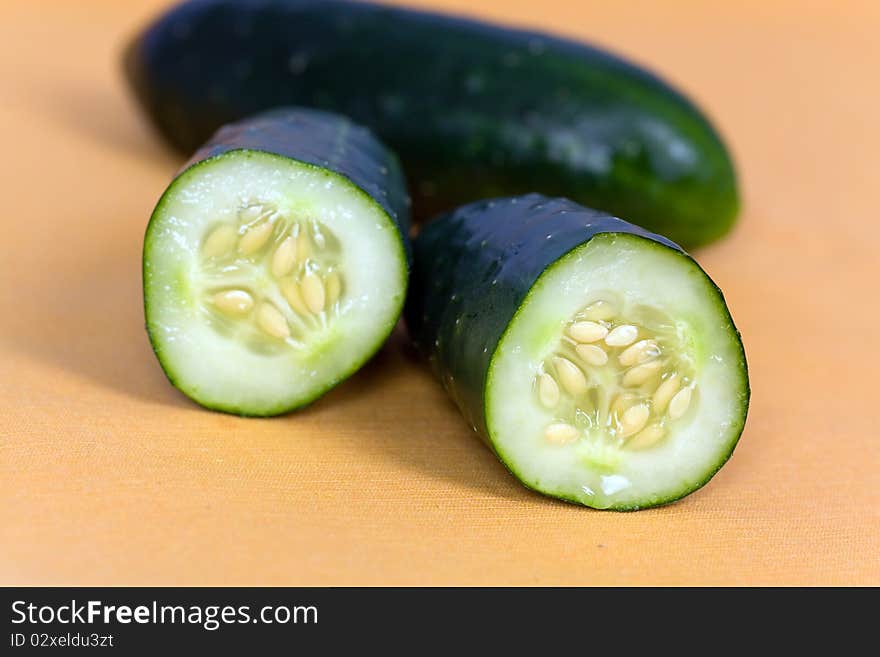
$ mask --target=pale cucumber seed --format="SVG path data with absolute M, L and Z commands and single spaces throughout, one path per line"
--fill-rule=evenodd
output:
M 253 308 L 254 302 L 253 298 L 248 292 L 241 290 L 227 290 L 214 295 L 213 299 L 214 305 L 224 313 L 232 315 L 243 315 L 249 312 Z

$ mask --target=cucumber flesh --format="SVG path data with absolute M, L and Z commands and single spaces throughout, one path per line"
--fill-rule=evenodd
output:
M 403 238 L 397 224 L 376 200 L 336 170 L 267 151 L 232 148 L 198 161 L 175 179 L 155 209 L 146 235 L 144 251 L 144 285 L 147 328 L 156 353 L 168 377 L 184 393 L 206 407 L 244 415 L 275 415 L 308 403 L 356 370 L 379 347 L 396 323 L 405 297 L 407 266 Z M 309 122 L 282 130 L 301 130 Z M 301 134 L 304 145 L 311 138 Z
M 695 261 L 667 241 L 614 218 L 583 209 L 570 202 L 534 196 L 472 205 L 428 226 L 416 241 L 416 273 L 413 294 L 423 298 L 408 311 L 408 325 L 463 412 L 508 468 L 525 485 L 544 494 L 596 508 L 626 510 L 651 507 L 678 499 L 704 485 L 729 457 L 743 429 L 748 403 L 748 378 L 742 345 L 720 292 Z M 539 239 L 562 242 L 554 247 L 535 246 Z M 448 249 L 436 248 L 443 240 L 452 246 Z
M 642 237 L 607 232 L 576 249 L 548 269 L 535 284 L 499 344 L 489 374 L 486 399 L 489 430 L 499 454 L 531 488 L 600 508 L 628 508 L 650 506 L 679 497 L 702 484 L 727 458 L 742 427 L 741 346 L 712 283 L 689 258 Z

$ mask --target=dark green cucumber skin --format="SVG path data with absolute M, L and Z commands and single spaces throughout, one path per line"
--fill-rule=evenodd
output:
M 568 40 L 430 13 L 345 0 L 196 0 L 179 4 L 146 29 L 129 47 L 124 62 L 130 84 L 156 126 L 174 146 L 189 153 L 221 124 L 279 105 L 308 105 L 340 112 L 367 126 L 399 154 L 413 186 L 414 216 L 419 220 L 481 198 L 534 191 L 567 197 L 625 218 L 692 248 L 727 233 L 738 211 L 737 183 L 731 159 L 719 136 L 705 116 L 680 93 L 649 72 L 604 51 Z
M 320 110 L 290 107 L 275 109 L 223 127 L 193 155 L 177 176 L 194 167 L 210 166 L 211 160 L 231 151 L 259 151 L 302 162 L 339 174 L 351 181 L 385 211 L 397 226 L 406 260 L 407 271 L 411 267 L 412 253 L 409 237 L 410 217 L 405 178 L 396 157 L 367 129 L 355 124 L 346 117 Z M 280 407 L 267 413 L 254 413 L 245 408 L 210 404 L 194 399 L 198 403 L 208 409 L 246 417 L 271 417 L 302 408 L 320 397 L 348 376 L 344 376 L 323 389 L 316 389 L 310 400 L 292 407 Z M 149 299 L 145 293 L 144 300 L 147 333 L 164 373 L 172 385 L 186 394 L 165 361 L 150 327 Z M 150 229 L 148 224 L 142 266 L 142 273 L 145 292 L 151 266 L 149 257 Z M 153 217 L 160 212 L 172 182 L 157 204 Z M 387 339 L 387 335 L 375 345 L 377 351 Z M 368 353 L 362 361 L 367 361 L 374 353 Z M 394 327 L 392 322 L 388 330 L 389 336 Z
M 624 233 L 646 238 L 689 257 L 678 245 L 668 239 L 600 211 L 585 208 L 567 199 L 530 195 L 481 201 L 460 208 L 431 222 L 423 228 L 414 242 L 414 263 L 405 315 L 408 331 L 419 352 L 429 361 L 433 370 L 470 425 L 523 484 L 531 488 L 511 467 L 490 441 L 485 408 L 486 384 L 491 362 L 499 342 L 530 289 L 547 268 L 573 249 L 602 233 Z M 650 504 L 657 506 L 675 501 L 704 485 L 728 459 L 729 455 L 701 483 L 680 495 Z M 728 320 L 733 323 L 720 291 L 716 287 Z M 637 510 L 646 506 L 614 507 L 618 510 Z M 579 504 L 577 499 L 559 498 Z M 741 362 L 746 368 L 744 351 Z

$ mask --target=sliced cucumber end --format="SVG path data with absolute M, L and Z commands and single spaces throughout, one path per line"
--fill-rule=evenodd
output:
M 702 487 L 729 458 L 742 431 L 750 395 L 743 345 L 718 288 L 688 255 L 653 240 L 625 233 L 600 233 L 546 268 L 527 294 L 494 352 L 485 385 L 486 428 L 495 451 L 523 484 L 545 494 L 599 509 L 632 510 L 666 504 Z
M 406 294 L 407 268 L 404 244 L 395 223 L 371 197 L 346 178 L 330 170 L 267 152 L 239 149 L 200 161 L 179 175 L 164 194 L 152 216 L 145 236 L 143 270 L 147 330 L 162 368 L 174 385 L 195 401 L 211 409 L 249 416 L 275 416 L 308 404 L 358 369 L 384 342 L 398 319 Z

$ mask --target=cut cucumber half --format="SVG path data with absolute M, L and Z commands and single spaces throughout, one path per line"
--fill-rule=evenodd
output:
M 731 455 L 744 427 L 750 394 L 743 345 L 719 289 L 692 258 L 670 241 L 620 220 L 566 200 L 530 195 L 468 205 L 427 225 L 416 241 L 412 290 L 406 313 L 409 331 L 470 423 L 522 483 L 541 493 L 596 508 L 630 510 L 655 506 L 677 500 L 705 484 Z
M 383 344 L 399 317 L 405 297 L 408 274 L 406 234 L 408 214 L 404 180 L 394 157 L 367 131 L 336 115 L 310 110 L 287 109 L 268 113 L 221 129 L 169 186 L 153 213 L 144 239 L 143 266 L 146 325 L 153 348 L 169 380 L 190 398 L 208 408 L 244 415 L 267 416 L 290 411 L 310 402 L 356 371 Z

